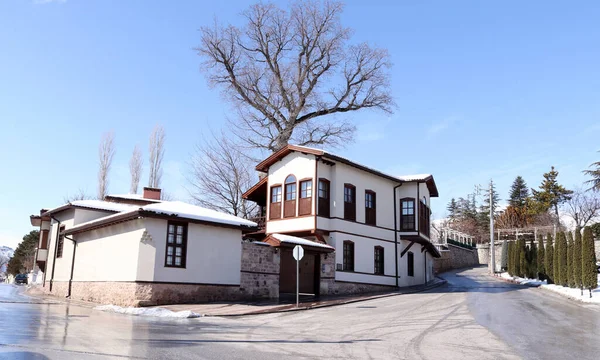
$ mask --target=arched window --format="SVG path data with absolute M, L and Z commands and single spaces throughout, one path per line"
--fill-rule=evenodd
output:
M 284 217 L 296 217 L 296 203 L 297 187 L 296 178 L 294 175 L 290 175 L 285 179 L 284 206 Z

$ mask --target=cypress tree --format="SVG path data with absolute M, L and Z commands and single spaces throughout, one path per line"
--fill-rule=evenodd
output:
M 598 284 L 597 272 L 594 243 L 592 231 L 590 227 L 586 227 L 583 234 L 582 249 L 582 279 L 583 287 L 589 290 L 590 297 L 592 297 L 591 290 L 596 288 Z
M 537 276 L 537 251 L 535 243 L 533 239 L 531 240 L 530 241 L 529 253 L 528 264 L 528 277 L 534 280 Z
M 567 232 L 567 272 L 568 286 L 571 288 L 576 288 L 575 281 L 573 273 L 573 254 L 572 254 L 574 246 L 572 233 L 570 232 L 571 231 Z
M 582 246 L 581 229 L 577 228 L 575 230 L 574 243 L 574 247 L 572 253 L 573 257 L 572 261 L 573 269 L 573 276 L 575 288 L 581 288 L 583 293 L 582 282 Z
M 509 254 L 508 269 L 509 275 L 514 276 L 515 274 L 515 266 L 514 257 L 515 249 L 514 242 L 511 241 L 509 244 Z
M 515 246 L 514 255 L 514 266 L 515 276 L 520 276 L 521 272 L 520 267 L 520 242 L 521 241 L 517 240 L 515 242 L 514 248 Z
M 560 282 L 558 283 L 562 286 L 567 287 L 569 282 L 568 276 L 567 249 L 567 243 L 566 236 L 565 232 L 560 232 L 557 237 L 558 257 L 558 264 L 559 274 L 558 278 Z
M 547 236 L 547 241 L 545 246 L 544 261 L 544 266 L 546 273 L 546 277 L 549 284 L 553 284 L 555 279 L 554 276 L 554 251 L 553 240 L 552 236 L 549 232 Z
M 527 277 L 527 264 L 526 251 L 527 251 L 524 239 L 520 239 L 519 242 L 519 276 L 523 278 Z
M 537 275 L 538 279 L 543 280 L 545 279 L 544 260 L 544 252 L 545 252 L 543 239 L 542 234 L 538 235 L 538 239 L 537 262 Z
M 508 244 L 506 238 L 502 243 L 501 263 L 501 271 L 506 271 L 506 270 L 508 266 Z
M 559 251 L 560 245 L 560 240 L 561 236 L 559 231 L 556 235 L 555 240 L 554 249 L 554 265 L 553 269 L 554 283 L 561 286 L 560 269 L 560 253 L 559 255 L 560 249 Z

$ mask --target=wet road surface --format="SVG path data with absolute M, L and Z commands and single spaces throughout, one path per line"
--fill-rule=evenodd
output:
M 561 359 L 598 359 L 600 352 L 600 311 L 597 305 L 582 306 L 546 291 L 509 284 L 487 277 L 483 268 L 444 274 L 449 284 L 424 293 L 404 295 L 333 307 L 299 312 L 231 318 L 167 319 L 146 318 L 100 312 L 87 307 L 46 302 L 23 296 L 17 286 L 0 284 L 0 359 L 117 359 L 121 358 L 166 359 L 309 359 L 316 358 L 339 359 Z

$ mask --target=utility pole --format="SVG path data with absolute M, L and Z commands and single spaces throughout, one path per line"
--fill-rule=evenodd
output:
M 490 241 L 491 263 L 491 271 L 493 276 L 495 273 L 495 256 L 494 233 L 494 223 L 493 212 L 494 208 L 493 199 L 493 182 L 491 179 L 489 187 L 489 191 L 490 215 Z

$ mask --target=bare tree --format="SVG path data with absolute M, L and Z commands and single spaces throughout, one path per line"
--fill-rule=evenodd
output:
M 106 196 L 108 189 L 108 185 L 109 181 L 108 177 L 112 162 L 115 153 L 114 142 L 114 133 L 113 131 L 103 134 L 99 148 L 99 160 L 98 183 L 98 192 L 97 196 L 101 201 Z
M 137 194 L 138 189 L 141 176 L 142 172 L 142 154 L 140 148 L 136 145 L 133 151 L 132 156 L 129 162 L 130 175 L 131 175 L 130 193 Z
M 192 187 L 190 194 L 199 205 L 219 211 L 246 218 L 252 217 L 256 213 L 257 205 L 242 198 L 242 193 L 253 185 L 252 169 L 247 158 L 234 143 L 223 134 L 219 136 L 213 134 L 211 139 L 204 139 L 202 143 L 197 145 L 195 153 L 192 157 L 190 166 L 191 170 L 188 180 Z
M 64 202 L 67 203 L 74 201 L 81 200 L 85 200 L 92 199 L 92 195 L 91 197 L 84 189 L 80 188 L 79 188 L 77 192 L 71 195 L 72 194 L 67 194 L 63 199 Z
M 148 186 L 154 188 L 159 188 L 160 186 L 162 175 L 162 163 L 164 155 L 165 150 L 164 146 L 165 136 L 165 132 L 163 127 L 159 125 L 156 125 L 150 137 L 149 152 L 150 155 L 149 160 L 150 165 L 149 176 L 149 181 Z
M 247 144 L 256 148 L 275 151 L 292 141 L 301 145 L 340 144 L 353 138 L 355 127 L 348 123 L 327 115 L 339 114 L 371 108 L 391 113 L 393 102 L 390 92 L 388 70 L 391 66 L 387 50 L 371 47 L 367 43 L 349 44 L 351 30 L 341 25 L 340 16 L 343 9 L 342 3 L 333 1 L 298 1 L 293 2 L 290 10 L 284 10 L 272 4 L 262 3 L 255 4 L 243 13 L 247 24 L 243 28 L 214 26 L 201 28 L 201 44 L 197 50 L 202 59 L 207 79 L 211 85 L 220 87 L 239 113 L 235 124 L 236 134 Z
M 600 198 L 597 192 L 590 192 L 580 189 L 576 189 L 571 196 L 571 198 L 566 201 L 563 206 L 563 210 L 571 217 L 579 228 L 583 228 L 591 221 L 599 217 L 600 215 Z

